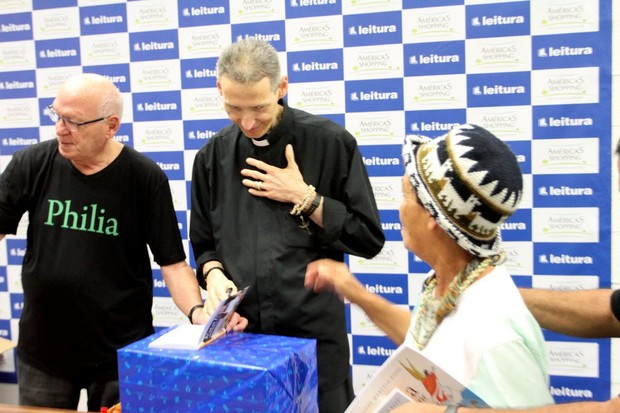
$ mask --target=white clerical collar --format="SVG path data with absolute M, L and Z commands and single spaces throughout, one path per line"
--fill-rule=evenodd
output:
M 263 137 L 259 138 L 251 139 L 252 143 L 256 146 L 263 147 L 269 146 L 270 143 L 266 137 Z

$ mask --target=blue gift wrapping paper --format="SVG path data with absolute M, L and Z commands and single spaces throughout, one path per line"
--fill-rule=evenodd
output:
M 172 350 L 148 348 L 148 344 L 169 330 L 165 330 L 118 350 L 119 381 L 122 413 L 261 412 L 317 412 L 317 388 L 316 341 L 312 339 L 245 333 L 229 334 L 198 350 Z

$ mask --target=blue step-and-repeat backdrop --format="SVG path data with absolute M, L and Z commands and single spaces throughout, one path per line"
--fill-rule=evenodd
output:
M 214 133 L 228 123 L 215 86 L 215 62 L 221 50 L 236 39 L 251 36 L 269 40 L 279 52 L 290 81 L 289 105 L 328 117 L 345 126 L 359 142 L 379 206 L 387 242 L 381 253 L 371 261 L 348 256 L 351 268 L 371 290 L 402 306 L 411 306 L 429 267 L 403 248 L 398 217 L 402 171 L 400 147 L 404 134 L 419 133 L 437 137 L 456 123 L 471 122 L 485 126 L 506 141 L 516 153 L 525 176 L 526 191 L 522 207 L 503 227 L 510 269 L 518 285 L 563 289 L 610 287 L 611 163 L 611 0 L 571 0 L 501 1 L 479 0 L 193 0 L 165 1 L 39 0 L 0 0 L 0 165 L 3 169 L 15 151 L 37 142 L 55 138 L 53 125 L 43 112 L 67 77 L 80 72 L 96 72 L 110 77 L 124 94 L 126 109 L 117 139 L 152 157 L 169 176 L 181 229 L 188 250 L 189 187 L 194 154 Z M 574 340 L 546 332 L 552 378 L 552 391 L 557 401 L 607 399 L 610 395 L 610 340 Z M 17 236 L 9 236 L 0 248 L 0 336 L 16 340 L 23 299 L 19 269 L 26 247 L 24 219 Z M 354 382 L 357 391 L 395 347 L 356 307 L 348 308 Z M 155 293 L 154 315 L 157 328 L 186 321 L 173 304 L 158 270 L 154 267 Z M 8 352 L 0 364 L 0 381 L 16 382 L 14 352 Z

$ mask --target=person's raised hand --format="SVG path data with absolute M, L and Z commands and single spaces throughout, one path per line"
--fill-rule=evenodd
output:
M 351 299 L 352 294 L 364 288 L 354 275 L 349 270 L 347 265 L 341 262 L 329 259 L 322 259 L 309 263 L 307 266 L 304 283 L 305 287 L 316 292 L 330 291 L 335 293 L 342 298 Z
M 255 196 L 264 197 L 280 202 L 297 204 L 304 196 L 308 190 L 308 186 L 304 181 L 303 177 L 296 162 L 292 145 L 288 144 L 285 148 L 285 156 L 287 160 L 287 165 L 284 169 L 276 167 L 254 158 L 247 158 L 246 162 L 255 169 L 245 169 L 241 170 L 241 175 L 245 177 L 242 181 L 243 185 L 247 187 L 250 193 Z

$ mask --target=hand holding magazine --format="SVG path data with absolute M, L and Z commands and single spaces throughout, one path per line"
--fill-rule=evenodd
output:
M 194 325 L 188 324 L 178 326 L 149 343 L 149 348 L 172 349 L 180 349 L 197 350 L 224 334 L 226 327 L 244 296 L 249 287 L 245 287 L 223 300 L 218 306 L 205 325 Z

